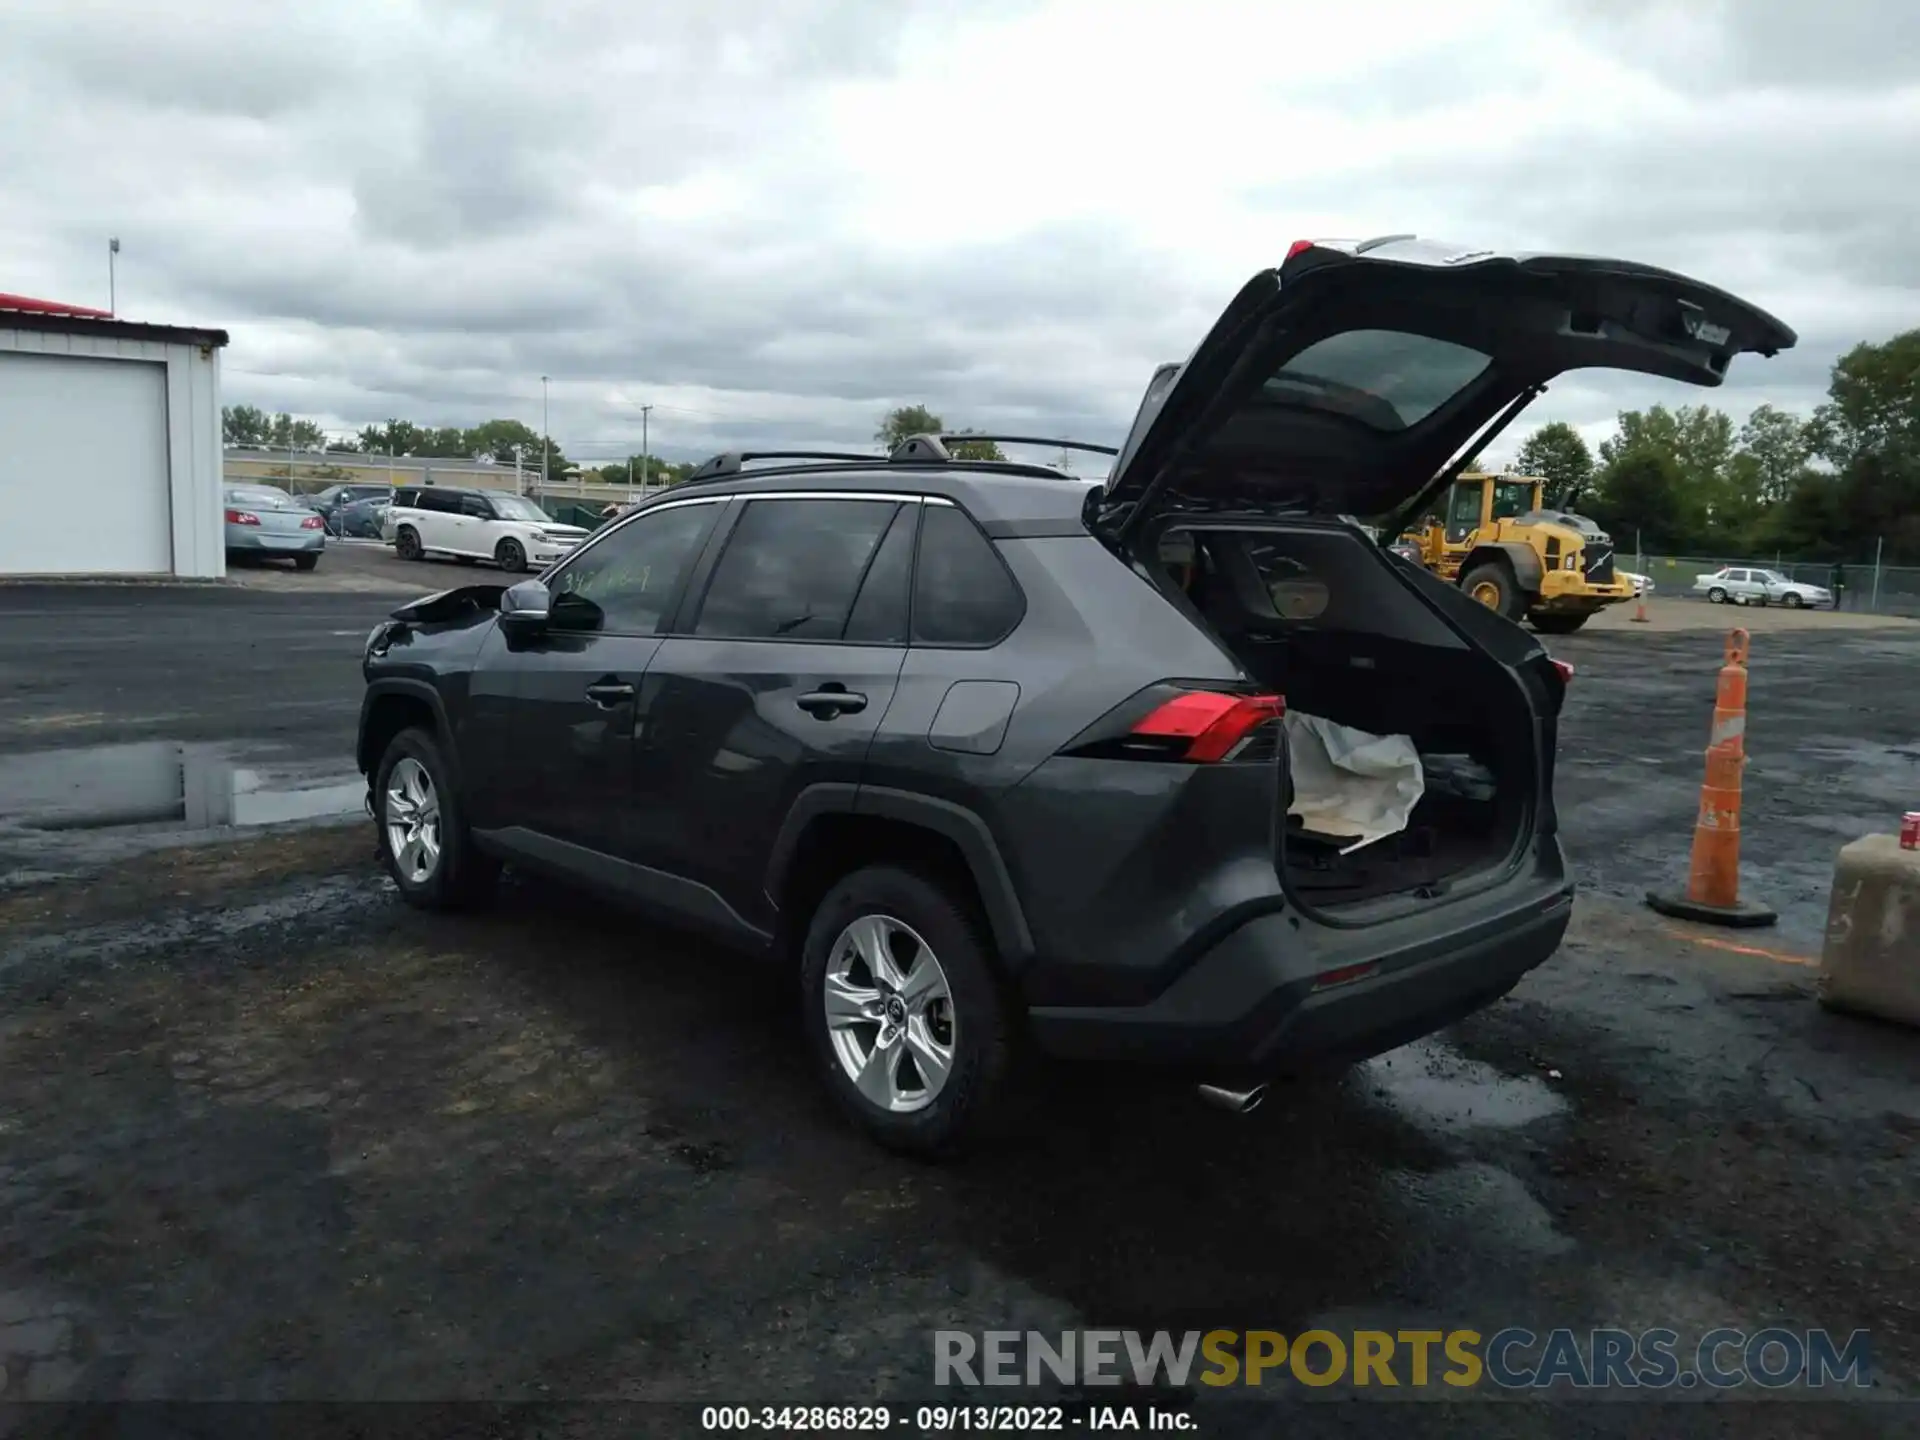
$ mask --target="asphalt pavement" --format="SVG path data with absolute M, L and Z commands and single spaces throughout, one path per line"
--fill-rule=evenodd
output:
M 0 778 L 0 1342 L 7 1397 L 527 1401 L 492 1433 L 540 1433 L 561 1401 L 568 1434 L 621 1433 L 652 1417 L 698 1429 L 691 1411 L 604 1409 L 604 1403 L 952 1400 L 929 1387 L 934 1329 L 1387 1329 L 1822 1327 L 1873 1334 L 1871 1398 L 1646 1411 L 1641 1405 L 1316 1405 L 1301 1388 L 1174 1395 L 1202 1434 L 1913 1434 L 1917 1344 L 1920 1042 L 1909 1033 L 1826 1015 L 1810 998 L 1827 874 L 1839 845 L 1920 803 L 1920 628 L 1755 637 L 1745 839 L 1746 887 L 1783 911 L 1777 932 L 1718 936 L 1653 918 L 1637 892 L 1683 873 L 1720 648 L 1712 633 L 1619 631 L 1553 642 L 1577 666 L 1559 761 L 1561 826 L 1588 887 L 1567 947 L 1508 1000 L 1441 1036 L 1333 1081 L 1284 1087 L 1250 1117 L 1227 1117 L 1144 1077 L 1040 1067 L 1014 1134 L 961 1165 L 935 1169 L 881 1155 L 843 1126 L 810 1076 L 778 977 L 554 886 L 513 884 L 493 914 L 445 920 L 409 912 L 375 869 L 365 821 L 218 829 L 214 843 L 131 854 L 85 825 L 30 835 Z M 349 780 L 360 637 L 393 602 L 377 595 L 108 588 L 0 591 L 0 758 L 17 778 L 169 745 L 230 761 L 227 801 Z M 189 821 L 162 816 L 131 828 L 175 839 Z

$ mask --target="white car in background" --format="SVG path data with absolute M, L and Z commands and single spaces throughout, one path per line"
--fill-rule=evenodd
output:
M 402 559 L 419 560 L 434 556 L 450 556 L 461 561 L 489 560 L 510 572 L 543 569 L 565 557 L 589 532 L 582 527 L 556 522 L 532 501 L 516 495 L 479 490 L 432 486 L 407 486 L 398 488 L 381 522 L 383 538 Z
M 1823 587 L 1790 580 L 1779 571 L 1764 568 L 1730 566 L 1711 573 L 1697 576 L 1693 588 L 1695 594 L 1705 596 L 1710 602 L 1766 605 L 1774 602 L 1792 608 L 1812 608 L 1833 605 L 1832 593 Z
M 1616 570 L 1618 577 L 1632 583 L 1636 599 L 1655 593 L 1656 586 L 1649 576 L 1621 570 Z

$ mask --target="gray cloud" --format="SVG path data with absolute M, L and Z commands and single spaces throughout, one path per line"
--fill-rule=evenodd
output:
M 1814 405 L 1837 353 L 1920 320 L 1920 102 L 1909 79 L 1920 13 L 1904 3 L 1515 4 L 1512 18 L 1367 55 L 1377 32 L 1418 26 L 1421 11 L 1282 22 L 1259 6 L 1128 25 L 1098 8 L 1049 26 L 1057 0 L 733 0 L 703 5 L 426 0 L 406 8 L 353 0 L 291 12 L 229 0 L 15 0 L 0 28 L 0 287 L 103 302 L 105 235 L 121 234 L 123 313 L 228 327 L 227 398 L 308 413 L 342 429 L 395 415 L 448 424 L 508 413 L 538 423 L 541 374 L 551 375 L 554 433 L 578 453 L 612 453 L 652 402 L 655 441 L 670 453 L 784 441 L 863 445 L 886 405 L 924 401 L 956 422 L 1117 438 L 1154 363 L 1183 356 L 1238 284 L 1300 232 L 1418 230 L 1495 244 L 1620 253 L 1701 274 L 1772 308 L 1802 332 L 1801 348 L 1769 364 L 1744 363 L 1717 393 L 1586 374 L 1556 384 L 1535 416 L 1595 425 L 1626 404 Z M 969 50 L 978 84 L 941 86 L 964 35 L 1014 26 Z M 1057 46 L 1057 75 L 1035 81 L 1033 45 Z M 1251 66 L 1209 48 L 1242 33 Z M 893 160 L 895 131 L 926 142 Z

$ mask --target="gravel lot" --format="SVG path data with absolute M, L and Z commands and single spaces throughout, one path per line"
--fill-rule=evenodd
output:
M 837 1401 L 929 1399 L 934 1328 L 1313 1328 L 1789 1325 L 1872 1330 L 1879 1400 L 1920 1384 L 1920 1267 L 1910 1237 L 1920 1219 L 1920 1046 L 1910 1034 L 1825 1015 L 1809 999 L 1829 867 L 1838 845 L 1920 803 L 1920 629 L 1829 625 L 1819 637 L 1766 629 L 1775 612 L 1735 612 L 1755 630 L 1746 886 L 1783 912 L 1777 933 L 1708 936 L 1653 918 L 1633 897 L 1683 870 L 1719 652 L 1714 634 L 1636 626 L 1554 642 L 1578 667 L 1560 761 L 1562 825 L 1590 888 L 1564 953 L 1492 1012 L 1337 1082 L 1289 1087 L 1240 1120 L 1133 1076 L 1041 1070 L 1017 1133 L 963 1166 L 933 1169 L 879 1155 L 842 1126 L 809 1076 L 778 976 L 547 885 L 514 885 L 490 916 L 441 921 L 405 910 L 375 868 L 365 822 L 220 831 L 182 848 L 185 822 L 55 834 L 23 824 L 17 797 L 0 797 L 0 1397 L 518 1401 L 485 1433 L 630 1433 L 636 1424 L 685 1425 L 689 1411 L 543 1408 L 567 1401 Z M 240 586 L 204 590 L 0 589 L 0 760 L 38 771 L 52 747 L 185 743 L 289 790 L 348 779 L 359 639 L 391 600 Z M 1392 1434 L 1913 1434 L 1904 1404 L 1810 1402 L 1648 1412 L 1639 1405 L 1414 1405 L 1393 1412 Z M 1282 1393 L 1189 1398 L 1200 1433 L 1380 1434 L 1384 1416 Z

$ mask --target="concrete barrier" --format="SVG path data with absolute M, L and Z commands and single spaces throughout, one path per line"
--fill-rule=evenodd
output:
M 1902 850 L 1894 835 L 1871 835 L 1844 846 L 1836 863 L 1818 987 L 1820 1002 L 1831 1009 L 1869 1015 L 1920 1028 L 1920 850 Z

